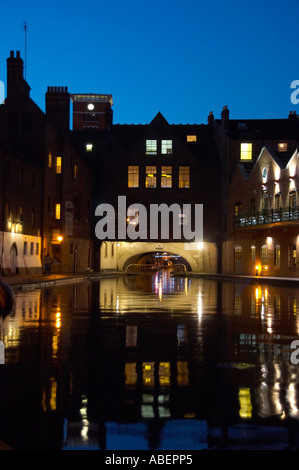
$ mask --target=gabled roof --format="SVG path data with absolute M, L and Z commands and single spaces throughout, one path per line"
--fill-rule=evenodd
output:
M 94 144 L 94 150 L 104 153 L 107 149 L 106 144 L 109 140 L 117 143 L 127 153 L 136 146 L 141 141 L 159 135 L 165 135 L 165 138 L 175 138 L 179 140 L 182 146 L 190 156 L 204 168 L 220 168 L 220 161 L 212 126 L 200 124 L 187 125 L 179 124 L 170 124 L 159 111 L 149 124 L 113 124 L 111 130 L 107 131 L 89 130 L 72 131 L 72 142 L 83 151 L 89 138 Z M 197 139 L 196 142 L 187 142 L 187 135 L 196 135 Z

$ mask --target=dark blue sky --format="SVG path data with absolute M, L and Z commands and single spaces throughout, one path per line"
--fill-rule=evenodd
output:
M 114 123 L 149 123 L 159 110 L 170 123 L 206 123 L 208 114 L 212 109 L 217 119 L 224 105 L 228 105 L 231 118 L 276 118 L 287 117 L 291 109 L 299 112 L 299 105 L 293 105 L 290 100 L 291 90 L 290 85 L 293 80 L 299 80 L 299 0 L 220 1 L 182 0 L 120 1 L 84 0 L 80 1 L 60 0 L 8 0 L 1 6 L 0 51 L 0 80 L 6 81 L 6 60 L 11 50 L 20 50 L 24 59 L 25 44 L 23 23 L 27 21 L 27 80 L 31 87 L 31 96 L 44 111 L 46 86 L 67 86 L 71 93 L 113 93 Z

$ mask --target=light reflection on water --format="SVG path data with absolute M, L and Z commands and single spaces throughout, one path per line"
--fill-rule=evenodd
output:
M 0 366 L 0 439 L 18 449 L 147 449 L 188 450 L 206 448 L 282 449 L 298 447 L 299 393 L 298 366 L 290 362 L 291 342 L 299 336 L 299 295 L 296 289 L 266 285 L 224 283 L 187 277 L 171 277 L 166 270 L 153 275 L 118 277 L 17 293 L 15 310 L 0 326 L 0 339 L 5 343 L 5 365 Z

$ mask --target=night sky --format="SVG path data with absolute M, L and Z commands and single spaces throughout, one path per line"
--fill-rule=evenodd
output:
M 27 57 L 26 78 L 31 88 L 31 97 L 44 111 L 47 86 L 67 86 L 71 93 L 113 93 L 114 123 L 140 124 L 149 123 L 159 110 L 171 124 L 206 123 L 210 110 L 219 119 L 223 105 L 228 105 L 231 118 L 286 118 L 291 110 L 299 111 L 299 106 L 291 103 L 291 82 L 299 79 L 299 0 L 219 1 L 182 0 L 118 1 L 85 0 L 80 1 L 60 0 L 7 0 L 1 4 L 0 53 L 0 79 L 6 83 L 6 60 L 11 50 L 19 50 L 25 59 L 24 21 L 27 23 Z

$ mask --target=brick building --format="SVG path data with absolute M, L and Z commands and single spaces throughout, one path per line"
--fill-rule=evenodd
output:
M 226 230 L 223 245 L 223 272 L 256 275 L 292 277 L 298 276 L 298 237 L 299 233 L 298 194 L 299 183 L 298 152 L 299 119 L 292 111 L 287 119 L 254 120 L 227 120 L 225 133 L 223 154 L 227 155 L 227 193 Z
M 169 207 L 173 204 L 178 204 L 181 208 L 185 205 L 203 204 L 203 238 L 205 248 L 196 246 L 193 250 L 186 250 L 183 237 L 179 243 L 174 238 L 170 228 L 168 240 L 161 238 L 161 231 L 155 240 L 149 236 L 149 220 L 147 226 L 148 232 L 132 243 L 129 238 L 116 238 L 115 242 L 97 242 L 98 262 L 102 269 L 123 269 L 130 263 L 135 263 L 143 257 L 143 263 L 150 255 L 164 253 L 182 256 L 191 269 L 213 272 L 217 271 L 218 255 L 221 251 L 220 225 L 221 179 L 220 163 L 212 125 L 170 125 L 160 111 L 148 125 L 110 125 L 104 130 L 92 128 L 73 130 L 72 135 L 72 143 L 87 159 L 95 177 L 94 194 L 94 210 L 98 204 L 107 203 L 118 209 L 118 196 L 126 196 L 126 207 L 131 207 L 131 214 L 122 213 L 121 217 L 129 223 L 133 221 L 136 211 L 133 205 L 142 204 L 146 209 L 149 216 L 151 204 L 165 204 Z
M 1 182 L 3 190 L 0 197 L 2 210 L 1 225 L 2 266 L 5 273 L 42 271 L 46 255 L 51 258 L 53 272 L 64 272 L 83 271 L 91 267 L 92 253 L 91 192 L 92 182 L 91 173 L 80 154 L 70 144 L 69 128 L 70 110 L 70 95 L 65 87 L 49 87 L 46 97 L 46 113 L 43 113 L 30 97 L 30 88 L 23 76 L 23 61 L 19 54 L 12 51 L 7 61 L 7 95 L 4 103 L 0 107 L 1 150 Z
M 66 87 L 48 87 L 46 95 L 46 113 L 42 112 L 30 97 L 30 88 L 23 76 L 23 61 L 18 53 L 11 52 L 7 62 L 7 96 L 0 108 L 0 176 L 2 184 L 0 211 L 0 239 L 1 263 L 5 273 L 42 271 L 46 255 L 51 257 L 54 272 L 81 272 L 90 269 L 125 269 L 129 263 L 146 262 L 153 256 L 172 255 L 184 261 L 188 268 L 196 271 L 289 276 L 298 276 L 298 183 L 299 171 L 297 167 L 299 119 L 292 112 L 287 119 L 253 120 L 231 120 L 226 105 L 219 120 L 209 113 L 207 124 L 181 125 L 169 124 L 160 111 L 148 125 L 113 125 L 112 94 L 71 94 Z M 114 240 L 98 240 L 95 236 L 95 210 L 101 203 L 109 204 L 118 210 L 118 196 L 127 198 L 124 212 L 115 214 L 127 227 L 136 221 L 137 205 L 142 205 L 149 211 L 152 204 L 180 205 L 178 206 L 203 204 L 203 244 L 188 245 L 189 239 L 176 240 L 171 229 L 167 240 L 159 233 L 155 239 L 122 237 L 117 234 Z M 72 117 L 69 109 L 71 100 L 73 104 Z M 182 224 L 188 215 L 182 212 Z M 126 213 L 129 206 L 132 213 Z

